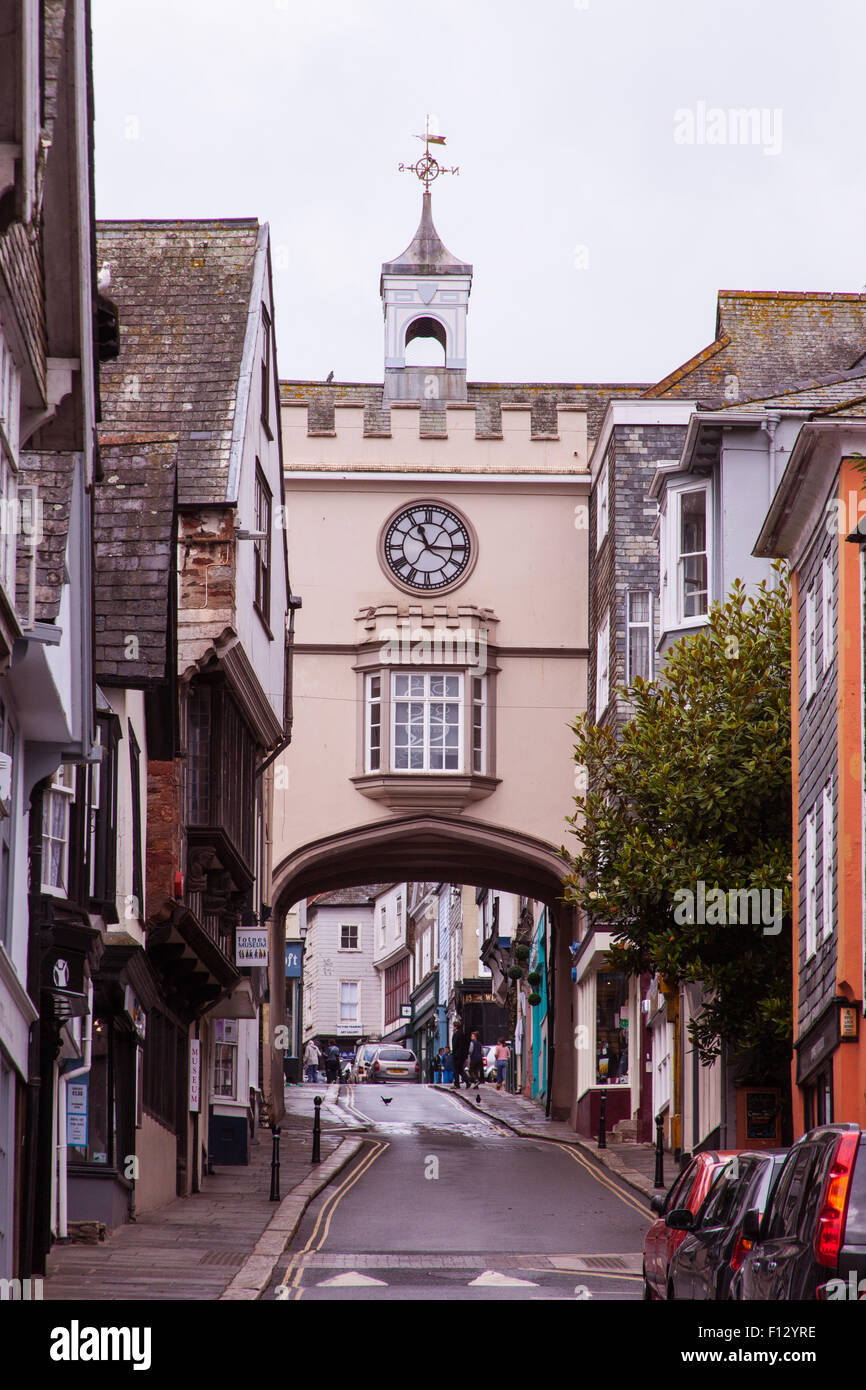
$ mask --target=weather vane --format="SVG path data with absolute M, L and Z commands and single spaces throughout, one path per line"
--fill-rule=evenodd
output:
M 413 136 L 425 143 L 425 153 L 413 164 L 398 164 L 398 172 L 412 172 L 424 183 L 425 193 L 429 192 L 429 185 L 442 174 L 459 174 L 459 166 L 448 167 L 441 165 L 430 152 L 430 144 L 445 146 L 445 137 L 430 132 L 430 117 L 428 113 L 425 123 L 425 134 Z

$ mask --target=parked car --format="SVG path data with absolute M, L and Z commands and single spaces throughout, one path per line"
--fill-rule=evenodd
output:
M 374 1055 L 380 1044 L 376 1043 L 366 1043 L 358 1046 L 352 1063 L 349 1080 L 354 1083 L 363 1083 L 367 1078 L 367 1069 Z
M 800 1138 L 789 1152 L 762 1216 L 757 1210 L 745 1213 L 742 1234 L 753 1243 L 731 1283 L 731 1297 L 746 1300 L 789 1300 L 858 1298 L 860 1280 L 866 1280 L 866 1135 L 857 1124 L 839 1123 L 817 1127 Z
M 675 1210 L 685 1209 L 697 1213 L 715 1178 L 719 1176 L 727 1160 L 734 1157 L 734 1151 L 712 1151 L 698 1153 L 677 1178 L 665 1196 L 654 1196 L 651 1200 L 651 1208 L 656 1214 L 656 1219 L 649 1228 L 645 1237 L 643 1269 L 645 1299 L 663 1299 L 669 1296 L 669 1266 L 673 1255 L 685 1237 L 685 1231 L 673 1229 L 666 1224 L 666 1215 Z
M 763 1211 L 774 1183 L 787 1156 L 787 1150 L 749 1151 L 738 1154 L 724 1166 L 696 1214 L 686 1208 L 670 1211 L 666 1216 L 667 1227 L 685 1231 L 685 1238 L 672 1255 L 667 1284 L 675 1299 L 696 1300 L 722 1300 L 728 1298 L 732 1278 L 752 1244 L 742 1234 L 743 1219 L 748 1210 Z
M 376 1048 L 367 1070 L 367 1082 L 381 1084 L 388 1082 L 401 1080 L 420 1082 L 420 1066 L 413 1051 L 397 1045 L 381 1045 Z

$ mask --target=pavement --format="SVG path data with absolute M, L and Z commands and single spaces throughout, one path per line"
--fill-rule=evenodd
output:
M 175 1200 L 118 1228 L 102 1244 L 55 1243 L 48 1259 L 44 1290 L 45 1300 L 257 1300 L 310 1202 L 356 1154 L 362 1141 L 327 1130 L 327 1117 L 340 1118 L 324 1106 L 320 1165 L 311 1166 L 313 1094 L 325 1094 L 326 1087 L 290 1088 L 309 1092 L 308 1102 L 281 1121 L 279 1203 L 269 1201 L 272 1133 L 259 1128 L 250 1149 L 250 1164 L 221 1167 L 202 1180 L 202 1192 Z
M 569 1144 L 609 1170 L 648 1199 L 664 1190 L 654 1186 L 655 1164 L 655 1149 L 653 1144 L 630 1142 L 614 1142 L 609 1134 L 607 1147 L 600 1149 L 596 1141 L 576 1134 L 569 1123 L 548 1118 L 538 1103 L 522 1095 L 496 1090 L 494 1084 L 485 1083 L 479 1087 L 457 1090 L 450 1086 L 440 1086 L 432 1088 L 449 1092 L 474 1111 L 479 1112 L 503 1124 L 520 1136 Z M 667 1186 L 673 1181 L 677 1171 L 672 1155 L 665 1154 L 665 1181 Z M 479 1106 L 475 1100 L 476 1094 L 482 1098 Z

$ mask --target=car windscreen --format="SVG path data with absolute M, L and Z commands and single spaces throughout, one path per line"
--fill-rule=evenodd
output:
M 379 1049 L 378 1058 L 381 1061 L 410 1061 L 414 1060 L 414 1054 L 409 1050 L 397 1047 L 387 1047 Z

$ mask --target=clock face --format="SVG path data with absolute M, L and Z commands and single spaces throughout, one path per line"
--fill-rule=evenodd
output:
M 395 577 L 405 586 L 421 593 L 442 590 L 456 583 L 467 571 L 473 558 L 472 542 L 467 524 L 455 513 L 438 502 L 417 502 L 402 510 L 389 521 L 382 542 L 385 562 Z

